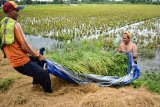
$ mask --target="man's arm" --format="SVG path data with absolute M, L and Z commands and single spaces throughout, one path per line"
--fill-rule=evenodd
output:
M 15 30 L 15 35 L 16 39 L 20 45 L 23 51 L 24 51 L 34 57 L 36 57 L 40 59 L 40 60 L 44 60 L 45 58 L 38 52 L 32 47 L 27 43 L 26 39 L 20 24 L 17 22 L 16 21 L 14 32 Z
M 137 57 L 137 51 L 138 53 L 137 49 L 138 49 L 136 44 L 133 43 L 132 45 L 133 51 L 133 58 L 136 59 Z
M 121 43 L 118 48 L 118 52 L 122 52 L 122 48 L 121 47 L 122 43 Z

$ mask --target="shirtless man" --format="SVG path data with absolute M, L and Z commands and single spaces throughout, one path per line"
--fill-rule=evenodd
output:
M 133 54 L 134 62 L 137 64 L 136 58 L 137 60 L 137 45 L 136 44 L 131 42 L 131 34 L 129 32 L 125 32 L 122 38 L 122 43 L 120 43 L 118 50 L 120 52 L 127 53 L 128 52 L 132 52 Z

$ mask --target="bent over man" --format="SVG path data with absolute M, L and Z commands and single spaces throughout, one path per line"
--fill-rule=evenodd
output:
M 1 21 L 0 32 L 0 46 L 4 52 L 5 55 L 10 62 L 11 66 L 15 68 L 19 73 L 29 76 L 33 77 L 33 85 L 41 85 L 44 91 L 47 92 L 51 93 L 52 92 L 50 76 L 49 75 L 43 68 L 38 65 L 30 60 L 29 55 L 30 55 L 37 58 L 41 61 L 45 60 L 45 57 L 43 56 L 33 48 L 27 43 L 26 39 L 20 24 L 17 21 L 17 19 L 19 15 L 18 11 L 24 8 L 22 6 L 18 6 L 14 1 L 8 1 L 6 2 L 5 2 L 2 9 L 3 9 L 3 11 L 6 15 L 6 17 Z

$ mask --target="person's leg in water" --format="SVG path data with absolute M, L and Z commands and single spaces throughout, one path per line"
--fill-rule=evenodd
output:
M 50 78 L 49 73 L 44 70 L 40 66 L 35 63 L 31 61 L 28 62 L 28 63 L 24 65 L 19 67 L 15 67 L 16 70 L 22 74 L 33 77 L 33 85 L 35 85 L 40 84 L 45 92 L 47 92 L 51 93 L 52 91 L 51 82 Z

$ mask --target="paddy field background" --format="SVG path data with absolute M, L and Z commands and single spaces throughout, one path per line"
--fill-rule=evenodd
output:
M 137 44 L 139 51 L 139 58 L 138 63 L 141 68 L 142 73 L 140 78 L 127 86 L 115 88 L 111 87 L 99 87 L 93 84 L 78 86 L 57 78 L 51 75 L 52 81 L 52 85 L 54 89 L 54 94 L 44 94 L 41 88 L 36 89 L 32 89 L 31 78 L 18 74 L 9 64 L 6 58 L 4 60 L 1 52 L 0 73 L 0 106 L 5 107 L 24 106 L 43 107 L 41 106 L 54 107 L 71 107 L 75 106 L 82 107 L 106 107 L 106 105 L 112 107 L 136 106 L 149 107 L 160 107 L 160 73 L 159 75 L 160 67 L 159 59 L 160 33 L 160 5 L 142 5 L 120 4 L 104 4 L 100 5 L 94 4 L 79 4 L 77 5 L 26 5 L 24 9 L 19 12 L 19 17 L 18 21 L 21 24 L 27 39 L 29 43 L 38 50 L 41 47 L 45 47 L 46 51 L 45 56 L 74 70 L 81 70 L 85 72 L 90 72 L 89 70 L 93 71 L 93 73 L 106 75 L 109 74 L 115 75 L 109 70 L 110 66 L 104 66 L 104 64 L 110 64 L 116 68 L 112 71 L 117 71 L 120 69 L 124 69 L 125 63 L 123 67 L 114 62 L 116 58 L 109 59 L 110 56 L 118 54 L 117 49 L 118 45 L 121 41 L 122 34 L 126 31 L 130 31 L 132 35 L 132 41 Z M 4 17 L 2 10 L 0 10 L 0 20 Z M 123 74 L 123 71 L 117 74 Z M 84 67 L 83 65 L 89 65 Z

